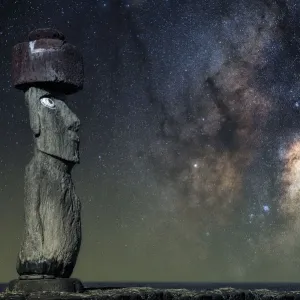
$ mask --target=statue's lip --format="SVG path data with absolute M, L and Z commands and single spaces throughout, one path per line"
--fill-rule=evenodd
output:
M 79 141 L 79 135 L 74 131 L 69 131 L 70 135 L 72 139 L 72 140 L 77 141 Z

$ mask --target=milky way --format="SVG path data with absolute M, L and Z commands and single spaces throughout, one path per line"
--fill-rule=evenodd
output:
M 281 72 L 281 68 L 274 66 L 274 61 L 279 60 L 285 49 L 284 40 L 286 21 L 281 14 L 283 6 L 268 2 L 247 3 L 236 2 L 227 6 L 228 11 L 219 10 L 220 14 L 215 14 L 216 19 L 209 25 L 205 24 L 206 19 L 196 18 L 206 12 L 203 3 L 194 6 L 194 15 L 189 12 L 187 19 L 182 12 L 182 19 L 189 23 L 189 30 L 183 34 L 184 22 L 178 22 L 178 30 L 172 25 L 176 38 L 179 31 L 186 40 L 184 47 L 177 46 L 182 40 L 173 43 L 175 49 L 170 50 L 175 70 L 161 78 L 160 84 L 168 87 L 172 91 L 156 97 L 161 109 L 162 117 L 158 140 L 151 145 L 151 162 L 156 164 L 160 179 L 172 189 L 172 204 L 175 208 L 177 226 L 184 228 L 183 232 L 174 227 L 175 234 L 195 241 L 197 231 L 201 252 L 205 252 L 204 258 L 213 265 L 216 253 L 210 249 L 218 247 L 223 249 L 222 265 L 226 265 L 226 272 L 231 279 L 237 276 L 243 280 L 260 278 L 255 270 L 259 266 L 265 272 L 262 276 L 269 273 L 269 265 L 279 261 L 287 269 L 298 263 L 297 257 L 293 257 L 297 251 L 299 224 L 298 210 L 299 192 L 298 141 L 297 137 L 299 129 L 297 111 L 293 111 L 293 100 L 298 82 L 290 83 L 289 96 L 279 94 L 280 82 L 274 83 L 274 73 L 270 74 L 270 68 L 275 68 L 272 72 Z M 169 39 L 163 32 L 160 40 Z M 288 251 L 289 257 L 278 259 Z M 228 245 L 234 244 L 239 254 Z M 166 221 L 158 230 L 164 230 Z M 263 88 L 269 80 L 270 87 Z M 297 59 L 289 56 L 288 61 Z M 274 275 L 273 280 L 281 277 Z M 219 6 L 215 1 L 215 10 Z M 190 30 L 194 26 L 199 30 Z M 192 50 L 191 43 L 197 50 Z M 166 228 L 166 236 L 170 233 Z M 273 88 L 278 94 L 272 93 Z M 217 258 L 217 267 L 220 262 Z
M 0 256 L 9 258 L 1 266 L 1 278 L 8 281 L 12 277 L 22 229 L 22 203 L 23 169 L 30 159 L 31 137 L 22 95 L 10 88 L 10 50 L 15 43 L 26 40 L 29 31 L 38 27 L 55 27 L 64 32 L 69 41 L 81 49 L 85 58 L 85 90 L 67 102 L 82 121 L 81 143 L 82 161 L 74 173 L 74 180 L 83 205 L 84 241 L 75 275 L 86 280 L 149 280 L 158 281 L 219 280 L 226 281 L 299 280 L 300 206 L 299 202 L 300 174 L 300 140 L 299 79 L 300 4 L 295 1 L 270 1 L 266 0 L 162 1 L 120 0 L 76 1 L 71 5 L 58 1 L 30 1 L 26 4 L 5 0 L 0 5 L 0 51 L 1 55 L 0 90 L 0 128 L 3 144 L 0 164 L 1 202 L 0 216 L 2 235 L 6 237 L 6 228 L 10 225 L 11 235 L 3 242 L 12 246 L 0 249 Z

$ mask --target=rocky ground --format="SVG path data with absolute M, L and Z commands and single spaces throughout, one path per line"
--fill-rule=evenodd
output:
M 79 294 L 65 293 L 52 293 L 46 292 L 32 293 L 27 295 L 14 293 L 5 292 L 0 294 L 0 299 L 15 300 L 36 300 L 40 299 L 51 300 L 100 300 L 104 299 L 125 300 L 138 300 L 142 299 L 153 300 L 157 299 L 162 300 L 181 299 L 190 300 L 194 299 L 213 300 L 234 300 L 241 299 L 246 300 L 265 299 L 263 300 L 280 299 L 286 299 L 291 300 L 296 299 L 300 299 L 300 291 L 286 292 L 282 292 L 266 290 L 241 290 L 229 288 L 213 289 L 215 290 L 194 291 L 183 289 L 164 289 L 142 288 L 125 288 L 103 289 L 88 289 Z

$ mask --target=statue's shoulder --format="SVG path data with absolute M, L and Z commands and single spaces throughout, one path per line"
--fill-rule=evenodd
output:
M 33 157 L 30 162 L 26 165 L 25 169 L 25 173 L 34 173 L 40 170 L 41 168 L 41 164 L 39 163 L 38 162 L 35 158 L 36 157 Z
M 44 161 L 38 157 L 33 157 L 29 163 L 27 165 L 25 169 L 25 173 L 27 174 L 31 174 L 31 176 L 36 177 L 43 177 L 47 178 L 52 176 L 56 176 L 55 177 L 59 176 L 59 171 L 52 167 Z

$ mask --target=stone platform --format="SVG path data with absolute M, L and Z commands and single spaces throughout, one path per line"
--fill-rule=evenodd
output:
M 15 293 L 23 293 L 28 294 L 36 291 L 53 292 L 60 293 L 58 292 L 81 293 L 84 291 L 84 287 L 82 283 L 78 279 L 74 278 L 45 278 L 41 279 L 38 275 L 35 279 L 32 275 L 30 278 L 18 279 L 13 280 L 8 284 L 7 291 Z
M 195 299 L 202 300 L 236 300 L 240 299 L 245 300 L 254 300 L 258 299 L 269 300 L 282 299 L 293 300 L 300 299 L 300 291 L 284 292 L 265 290 L 241 290 L 230 288 L 226 288 L 198 291 L 194 291 L 183 289 L 158 289 L 143 287 L 135 288 L 131 287 L 131 288 L 96 289 L 95 290 L 87 289 L 82 293 L 55 293 L 45 292 L 22 294 L 11 292 L 0 293 L 0 299 L 15 300 L 105 300 L 111 299 L 118 300 L 141 300 L 145 299 L 150 300 L 175 300 L 180 299 L 191 300 Z

